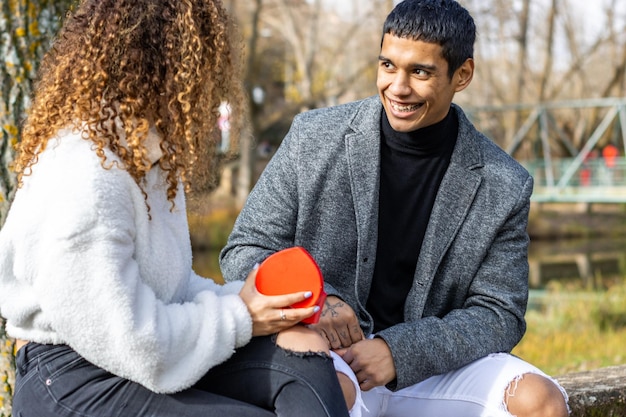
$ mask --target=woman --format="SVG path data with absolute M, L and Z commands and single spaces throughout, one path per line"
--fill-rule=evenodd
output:
M 0 232 L 0 313 L 6 318 L 9 334 L 18 339 L 17 374 L 13 402 L 13 415 L 28 416 L 306 416 L 342 416 L 348 414 L 326 345 L 314 331 L 294 324 L 314 314 L 315 308 L 281 310 L 311 295 L 305 292 L 267 298 L 256 291 L 253 272 L 244 284 L 220 286 L 193 273 L 184 199 L 184 190 L 205 180 L 211 162 L 220 103 L 226 99 L 236 113 L 243 101 L 229 36 L 229 22 L 219 0 L 84 0 L 67 20 L 56 42 L 42 63 L 39 80 L 15 163 L 19 187 L 5 225 Z

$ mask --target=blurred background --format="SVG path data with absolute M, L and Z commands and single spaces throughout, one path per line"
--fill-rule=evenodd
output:
M 478 34 L 475 52 L 476 74 L 470 87 L 456 96 L 456 102 L 461 105 L 480 130 L 527 167 L 536 179 L 529 229 L 531 298 L 527 317 L 530 330 L 514 352 L 555 375 L 626 362 L 622 347 L 626 334 L 626 165 L 624 154 L 626 139 L 626 2 L 619 0 L 460 0 L 476 19 Z M 189 195 L 189 217 L 194 249 L 194 267 L 200 274 L 221 281 L 217 256 L 247 195 L 289 128 L 293 116 L 305 110 L 342 103 L 376 94 L 375 80 L 382 24 L 388 12 L 397 2 L 390 0 L 222 0 L 237 23 L 249 103 L 246 114 L 231 114 L 226 102 L 220 112 L 219 177 L 209 190 Z M 8 168 L 20 135 L 20 123 L 27 108 L 39 61 L 75 0 L 0 0 L 0 228 L 15 190 L 15 177 Z M 10 416 L 13 341 L 5 336 L 0 317 L 0 416 Z M 246 128 L 237 138 L 229 133 L 229 118 L 246 118 Z

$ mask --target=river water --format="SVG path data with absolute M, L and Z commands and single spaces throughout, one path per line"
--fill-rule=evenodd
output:
M 613 284 L 617 280 L 623 281 L 626 277 L 626 237 L 622 238 L 605 238 L 547 241 L 531 241 L 529 249 L 529 261 L 530 269 L 529 280 L 531 290 L 543 290 L 551 283 L 557 282 L 576 289 L 601 290 Z

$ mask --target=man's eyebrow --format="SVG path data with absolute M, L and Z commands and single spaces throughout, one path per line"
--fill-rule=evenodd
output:
M 413 64 L 412 66 L 414 70 L 415 69 L 425 70 L 429 72 L 434 72 L 436 71 L 438 67 L 436 65 L 422 64 Z
M 432 72 L 437 70 L 438 67 L 436 65 L 417 63 L 415 63 L 410 65 L 412 69 L 419 69 L 428 71 Z M 382 55 L 379 55 L 378 60 L 381 61 L 393 63 L 394 62 L 390 59 Z

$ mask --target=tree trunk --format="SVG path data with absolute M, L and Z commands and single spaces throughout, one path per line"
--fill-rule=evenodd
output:
M 16 189 L 16 177 L 9 167 L 15 156 L 15 148 L 20 138 L 20 128 L 24 113 L 29 104 L 29 99 L 40 60 L 59 28 L 63 17 L 74 0 L 21 0 L 5 1 L 0 2 L 0 57 L 0 152 L 0 228 L 4 222 L 12 199 Z M 12 388 L 14 383 L 15 367 L 13 354 L 14 342 L 6 334 L 5 319 L 0 316 L 0 416 L 10 416 Z
M 552 4 L 548 16 L 548 32 L 546 42 L 546 49 L 544 67 L 542 72 L 539 93 L 539 101 L 544 102 L 547 97 L 547 88 L 551 72 L 552 74 L 553 60 L 553 54 L 556 16 L 558 13 L 558 0 L 552 0 Z

